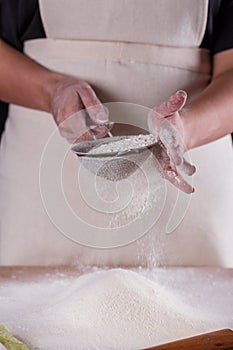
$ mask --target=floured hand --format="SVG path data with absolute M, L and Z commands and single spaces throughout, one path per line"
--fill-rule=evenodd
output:
M 153 152 L 160 164 L 164 178 L 166 179 L 181 190 L 187 193 L 191 193 L 194 192 L 193 187 L 186 182 L 178 171 L 177 168 L 190 176 L 195 173 L 195 167 L 185 160 L 184 155 L 186 148 L 184 144 L 184 129 L 182 119 L 179 112 L 185 104 L 187 97 L 186 91 L 179 90 L 166 101 L 160 105 L 153 108 L 149 114 L 148 119 L 148 126 L 151 133 L 159 136 L 160 142 L 154 147 Z
M 85 141 L 93 139 L 93 133 L 96 138 L 101 138 L 107 135 L 108 130 L 112 128 L 113 124 L 108 121 L 108 112 L 107 108 L 103 106 L 90 85 L 86 82 L 82 80 L 66 76 L 62 76 L 59 80 L 56 87 L 55 92 L 51 99 L 51 109 L 54 119 L 60 130 L 60 134 L 64 137 L 71 143 Z M 92 125 L 91 130 L 87 124 L 87 112 Z

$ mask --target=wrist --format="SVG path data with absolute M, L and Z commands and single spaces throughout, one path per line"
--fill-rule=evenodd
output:
M 53 100 L 59 85 L 64 79 L 66 79 L 68 78 L 64 75 L 56 72 L 50 71 L 46 79 L 46 85 L 45 83 L 43 87 L 44 91 L 43 95 L 45 96 L 45 97 L 42 103 L 41 109 L 49 113 L 52 113 L 52 108 Z

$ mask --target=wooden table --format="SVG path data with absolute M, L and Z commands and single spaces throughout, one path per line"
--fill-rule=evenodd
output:
M 223 350 L 233 350 L 233 331 L 228 329 L 224 329 L 226 330 L 222 330 L 205 334 L 190 338 L 162 345 L 149 348 L 143 350 L 218 350 L 216 349 Z
M 0 266 L 0 283 L 2 283 L 10 280 L 14 280 L 23 281 L 35 279 L 42 276 L 46 274 L 50 274 L 63 273 L 70 276 L 75 275 L 82 274 L 84 270 L 80 270 L 78 267 L 66 266 L 35 266 Z M 204 267 L 196 267 L 192 269 L 200 272 L 200 274 L 208 272 L 211 273 L 215 273 L 219 275 L 224 279 L 233 278 L 233 268 L 226 268 Z M 168 267 L 169 270 L 189 270 L 191 267 Z

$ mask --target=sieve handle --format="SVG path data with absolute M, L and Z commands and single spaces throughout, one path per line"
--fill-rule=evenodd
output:
M 92 129 L 95 128 L 96 125 L 90 125 L 89 127 L 89 131 L 92 136 L 95 141 L 96 139 L 96 138 L 95 134 Z M 107 134 L 109 137 L 113 137 L 112 133 L 110 131 L 106 125 L 106 123 L 101 123 L 103 124 L 99 124 L 104 127 L 105 127 Z

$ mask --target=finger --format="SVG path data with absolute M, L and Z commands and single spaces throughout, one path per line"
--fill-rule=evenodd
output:
M 112 129 L 114 126 L 114 122 L 106 122 L 108 123 L 104 123 L 104 127 L 106 127 L 110 130 L 112 130 Z
M 169 98 L 169 99 L 158 106 L 155 107 L 154 110 L 160 117 L 166 117 L 171 115 L 178 111 L 183 107 L 186 102 L 187 98 L 187 94 L 185 91 L 181 90 L 179 90 Z
M 107 108 L 100 102 L 92 88 L 88 85 L 87 86 L 83 86 L 78 89 L 78 92 L 83 103 L 85 107 L 88 111 L 88 114 L 95 124 L 104 123 L 108 122 L 109 118 L 109 112 Z
M 108 133 L 113 127 L 115 123 L 109 122 L 103 125 L 105 126 L 100 125 L 98 126 L 94 125 L 90 127 L 86 127 L 85 117 L 85 113 L 82 112 L 85 110 L 82 110 L 74 114 L 70 117 L 63 121 L 63 123 L 59 125 L 60 135 L 66 138 L 69 143 L 76 143 L 91 140 L 95 138 L 100 138 L 105 137 Z
M 93 140 L 96 139 L 94 138 L 99 139 L 105 137 L 108 133 L 109 129 L 110 131 L 114 125 L 114 123 L 110 122 L 104 126 L 98 125 L 100 126 L 95 126 L 89 127 L 89 128 L 85 126 L 85 129 L 83 129 L 83 132 L 80 136 L 80 130 L 79 133 L 79 137 L 76 136 L 78 135 L 74 133 L 70 136 L 69 137 L 69 141 L 67 137 L 66 137 L 69 142 L 72 143 L 76 143 Z
M 60 95 L 56 96 L 56 101 L 54 102 L 53 109 L 53 115 L 56 122 L 59 127 L 66 119 L 70 118 L 77 113 L 81 113 L 81 110 L 85 108 L 81 100 L 81 99 L 77 93 L 74 89 L 68 89 L 65 91 Z
M 188 162 L 185 158 L 183 158 L 183 162 L 179 167 L 179 169 L 189 176 L 193 175 L 196 171 L 196 167 Z
M 99 125 L 95 126 L 94 125 L 90 127 L 91 130 L 95 135 L 97 139 L 102 138 L 108 135 L 108 136 L 112 137 L 109 135 L 109 131 L 113 128 L 114 124 L 114 123 L 109 122 L 109 123 L 103 125 Z
M 176 171 L 172 170 L 169 171 L 165 170 L 164 173 L 164 178 L 166 179 L 179 189 L 184 192 L 188 194 L 190 194 L 194 192 L 195 191 L 193 187 L 185 181 L 181 175 Z
M 71 133 L 71 132 L 75 133 L 77 137 L 78 137 L 85 132 L 84 131 L 87 129 L 86 122 L 86 115 L 85 110 L 81 109 L 83 110 L 77 111 L 79 112 L 74 113 L 68 117 L 65 118 L 59 125 L 60 130 L 64 130 Z
M 95 126 L 91 128 L 92 133 L 95 135 L 96 139 L 104 138 L 104 137 L 108 135 L 108 129 L 104 128 L 106 127 L 99 126 Z
M 59 129 L 61 136 L 65 137 L 69 143 L 73 143 L 77 140 L 84 141 L 93 139 L 93 137 L 90 132 L 87 126 L 86 125 L 86 111 L 83 109 L 73 114 L 69 117 L 64 120 L 60 125 L 59 123 Z
M 92 132 L 90 130 L 86 130 L 81 136 L 77 138 L 77 137 L 73 139 L 73 142 L 71 143 L 78 143 L 82 142 L 95 140 L 95 137 L 94 137 Z
M 113 122 L 107 122 L 103 124 L 88 126 L 86 124 L 86 116 L 87 112 L 86 110 L 82 110 L 72 116 L 72 120 L 70 117 L 69 119 L 73 122 L 69 124 L 69 126 L 76 135 L 78 137 L 80 137 L 80 132 L 82 135 L 85 131 L 89 129 L 91 134 L 94 133 L 97 139 L 98 138 L 103 137 L 107 135 L 112 128 L 113 128 L 114 124 Z
M 59 131 L 62 137 L 63 137 L 70 143 L 76 143 L 91 140 L 93 140 L 93 135 L 89 129 L 85 126 L 81 128 L 77 131 L 77 128 L 73 128 L 69 126 L 71 125 L 66 125 L 66 127 L 65 128 L 63 124 L 63 128 L 59 126 Z
M 105 126 L 101 126 L 102 125 L 98 126 L 94 126 L 86 130 L 78 139 L 75 137 L 73 138 L 75 143 L 87 141 L 91 140 L 98 139 L 102 138 L 106 136 L 108 132 L 108 130 Z M 110 124 L 110 128 L 112 128 L 113 124 L 112 127 Z
M 168 152 L 172 160 L 176 166 L 180 166 L 181 167 L 183 163 L 183 155 L 182 157 L 183 152 L 182 152 L 180 147 L 178 146 L 179 147 L 175 147 L 172 145 L 171 144 L 168 150 Z
M 166 119 L 162 119 L 164 120 L 160 120 L 161 125 L 159 135 L 160 139 L 167 149 L 170 156 L 173 161 L 177 166 L 182 164 L 183 160 L 184 147 L 181 143 L 179 136 L 176 129 L 171 122 Z
M 158 161 L 160 165 L 161 175 L 175 186 L 181 190 L 186 193 L 192 193 L 194 192 L 194 188 L 186 182 L 178 172 L 175 165 L 171 162 L 168 152 L 168 151 L 164 146 L 163 144 L 159 142 L 151 149 L 153 153 Z
M 87 130 L 79 137 L 78 138 L 76 134 L 69 131 L 67 131 L 61 130 L 60 132 L 61 136 L 65 138 L 70 144 L 73 144 L 81 142 L 93 140 L 93 135 L 89 132 L 91 131 Z

